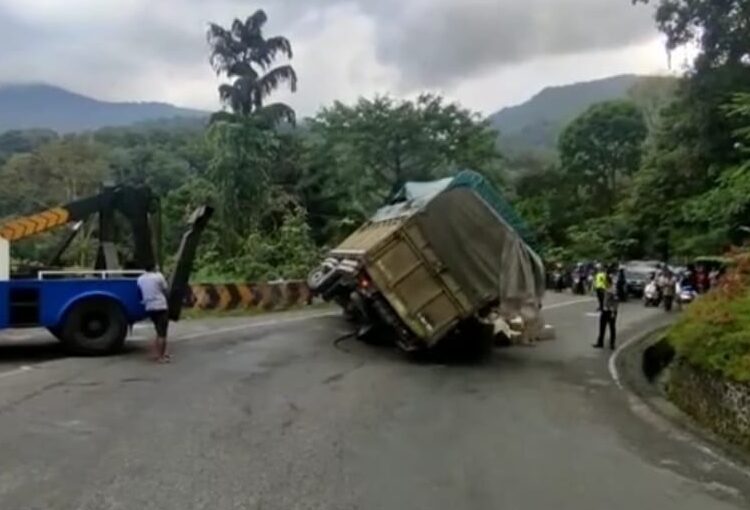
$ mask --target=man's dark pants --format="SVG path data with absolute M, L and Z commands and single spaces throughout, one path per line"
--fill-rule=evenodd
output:
M 596 294 L 598 302 L 598 309 L 600 312 L 603 308 L 605 295 L 605 289 L 596 289 Z
M 609 328 L 610 336 L 610 347 L 614 349 L 616 340 L 616 326 L 617 312 L 606 310 L 600 312 L 599 329 L 599 334 L 597 344 L 600 347 L 604 345 L 604 338 L 607 328 Z

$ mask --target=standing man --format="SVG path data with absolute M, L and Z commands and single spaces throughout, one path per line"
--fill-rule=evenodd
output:
M 618 310 L 618 303 L 612 278 L 606 275 L 604 297 L 602 307 L 600 311 L 599 330 L 599 334 L 597 342 L 594 347 L 600 349 L 604 347 L 604 337 L 607 329 L 609 329 L 610 339 L 610 349 L 614 350 L 616 345 L 616 325 Z
M 598 307 L 597 311 L 602 311 L 605 296 L 607 285 L 608 276 L 602 264 L 597 264 L 597 271 L 595 275 L 594 282 L 594 287 L 598 302 Z
M 676 292 L 676 286 L 677 282 L 671 270 L 667 269 L 664 274 L 661 285 L 665 311 L 671 312 Z
M 147 272 L 138 278 L 137 284 L 141 292 L 143 303 L 149 317 L 152 321 L 155 327 L 156 335 L 154 342 L 154 360 L 160 363 L 169 363 L 170 357 L 167 353 L 167 335 L 169 322 L 167 292 L 168 286 L 165 278 L 153 264 L 146 268 Z
M 618 301 L 623 302 L 627 301 L 628 295 L 626 274 L 624 268 L 620 267 L 617 273 L 616 282 L 615 287 Z

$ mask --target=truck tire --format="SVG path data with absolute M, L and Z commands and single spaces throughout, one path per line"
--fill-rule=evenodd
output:
M 113 353 L 121 349 L 126 337 L 128 324 L 125 315 L 117 303 L 108 299 L 89 299 L 76 304 L 68 313 L 61 328 L 61 338 L 66 350 L 72 354 L 86 356 L 100 356 Z

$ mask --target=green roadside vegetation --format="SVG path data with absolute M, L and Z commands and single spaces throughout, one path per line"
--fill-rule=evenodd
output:
M 668 333 L 667 339 L 675 349 L 678 356 L 696 368 L 732 381 L 746 383 L 750 382 L 750 253 L 735 255 L 733 266 L 723 279 L 716 289 L 689 306 L 677 323 Z

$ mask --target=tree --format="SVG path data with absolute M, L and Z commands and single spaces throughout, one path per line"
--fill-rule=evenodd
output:
M 306 220 L 304 209 L 296 207 L 287 211 L 278 228 L 270 232 L 263 232 L 255 228 L 249 232 L 238 249 L 229 256 L 223 256 L 213 247 L 208 247 L 200 258 L 198 276 L 203 281 L 223 280 L 227 278 L 237 281 L 266 281 L 278 279 L 304 278 L 315 264 L 319 262 L 321 253 L 310 235 L 310 228 Z
M 211 181 L 205 178 L 192 176 L 162 196 L 161 203 L 162 227 L 162 239 L 164 254 L 176 254 L 184 230 L 184 226 L 195 208 L 202 205 L 216 206 L 218 194 L 214 185 Z M 216 221 L 211 221 L 201 238 L 201 250 L 206 247 L 214 247 L 222 243 L 223 225 Z
M 746 227 L 750 222 L 750 94 L 737 94 L 724 108 L 725 114 L 743 124 L 734 131 L 737 151 L 744 155 L 744 161 L 726 168 L 717 178 L 715 184 L 704 193 L 687 202 L 685 206 L 686 220 L 694 222 L 699 225 L 711 225 L 720 235 L 715 238 L 720 243 L 730 241 L 739 243 L 748 236 L 741 227 Z
M 306 150 L 303 174 L 295 180 L 305 188 L 299 191 L 318 238 L 337 238 L 349 231 L 370 214 L 407 181 L 435 179 L 452 174 L 456 169 L 469 168 L 481 172 L 496 183 L 501 181 L 501 161 L 496 145 L 496 134 L 481 117 L 455 104 L 446 104 L 440 96 L 424 95 L 413 101 L 398 101 L 388 97 L 361 99 L 353 106 L 337 103 L 320 111 L 309 123 L 310 130 L 305 140 Z
M 611 101 L 594 105 L 569 125 L 560 136 L 559 147 L 562 169 L 578 191 L 580 199 L 591 205 L 591 214 L 600 215 L 613 212 L 620 196 L 619 191 L 624 179 L 633 175 L 640 166 L 643 143 L 647 135 L 647 130 L 642 114 L 633 103 L 626 101 Z
M 268 17 L 263 10 L 258 10 L 244 21 L 235 19 L 229 30 L 214 23 L 210 24 L 207 37 L 211 50 L 210 62 L 217 74 L 224 74 L 232 81 L 219 87 L 220 100 L 233 111 L 214 113 L 206 136 L 213 155 L 209 161 L 207 175 L 216 186 L 220 198 L 218 202 L 219 217 L 227 230 L 220 252 L 225 256 L 237 249 L 249 233 L 273 221 L 280 214 L 272 202 L 280 195 L 274 184 L 274 164 L 283 152 L 283 138 L 274 128 L 280 121 L 295 122 L 295 113 L 288 105 L 281 103 L 266 104 L 267 97 L 284 82 L 288 83 L 292 91 L 296 91 L 298 77 L 290 64 L 273 67 L 278 55 L 292 59 L 292 46 L 287 38 L 279 36 L 266 38 L 262 32 Z
M 725 249 L 737 228 L 738 215 L 743 209 L 742 192 L 733 193 L 743 189 L 743 166 L 747 158 L 740 148 L 734 133 L 744 125 L 741 115 L 727 115 L 726 104 L 737 93 L 750 92 L 750 4 L 744 0 L 655 0 L 657 25 L 667 38 L 667 48 L 671 50 L 686 45 L 697 48 L 698 54 L 689 71 L 679 84 L 672 103 L 662 110 L 661 119 L 648 142 L 642 169 L 638 172 L 630 195 L 623 208 L 633 223 L 639 225 L 641 247 L 651 254 L 666 257 L 670 254 L 693 255 L 699 252 L 715 252 Z M 648 0 L 635 0 L 634 3 L 648 3 Z
M 674 99 L 680 82 L 677 78 L 666 76 L 653 76 L 642 78 L 629 89 L 628 93 L 628 97 L 639 109 L 642 113 L 649 131 L 651 132 L 657 129 L 663 111 Z
M 263 34 L 263 27 L 268 20 L 264 10 L 258 10 L 243 22 L 239 19 L 234 20 L 230 29 L 226 29 L 215 23 L 210 23 L 206 38 L 211 48 L 210 62 L 217 74 L 226 74 L 232 83 L 222 84 L 218 89 L 221 101 L 232 110 L 234 114 L 247 117 L 253 115 L 263 118 L 273 123 L 285 120 L 293 124 L 295 120 L 295 114 L 291 107 L 283 103 L 265 104 L 265 100 L 281 83 L 288 82 L 292 91 L 296 91 L 297 83 L 297 75 L 291 65 L 272 66 L 279 54 L 292 58 L 292 47 L 288 39 L 281 36 L 266 38 Z M 227 118 L 219 114 L 219 118 Z
M 233 122 L 217 122 L 208 129 L 207 137 L 214 151 L 208 166 L 207 175 L 219 192 L 218 216 L 225 229 L 224 254 L 236 248 L 237 244 L 250 230 L 258 225 L 264 212 L 268 209 L 274 162 L 281 147 L 279 136 L 276 132 L 257 125 L 252 119 L 240 118 Z
M 83 137 L 69 137 L 62 140 L 56 140 L 41 146 L 31 153 L 14 155 L 0 170 L 0 215 L 18 215 L 55 205 L 66 203 L 98 191 L 108 174 L 108 164 L 104 147 Z
M 548 163 L 541 166 L 535 166 L 515 178 L 514 183 L 515 200 L 514 204 L 519 213 L 533 230 L 537 238 L 544 248 L 545 253 L 554 252 L 556 248 L 568 247 L 571 242 L 568 236 L 568 229 L 573 225 L 582 223 L 586 218 L 580 203 L 576 196 L 575 184 L 561 171 L 558 164 Z
M 695 61 L 695 68 L 699 71 L 727 66 L 748 66 L 750 57 L 750 4 L 745 0 L 655 0 L 658 5 L 656 11 L 657 27 L 667 36 L 667 48 L 671 50 L 692 44 L 698 47 L 700 52 Z M 633 3 L 650 3 L 651 0 L 632 0 Z
M 496 147 L 496 134 L 481 117 L 455 104 L 445 104 L 440 96 L 421 95 L 414 101 L 397 101 L 385 95 L 372 100 L 362 99 L 353 107 L 336 102 L 332 107 L 324 109 L 311 120 L 311 132 L 328 145 L 327 149 L 355 159 L 360 168 L 374 177 L 381 184 L 395 190 L 408 180 L 424 180 L 446 175 L 457 167 L 471 168 L 498 177 L 497 169 L 500 157 Z
M 0 134 L 0 166 L 8 159 L 15 154 L 30 152 L 40 146 L 57 139 L 58 137 L 57 132 L 47 129 L 32 129 L 28 130 L 11 130 Z
M 40 146 L 32 152 L 13 156 L 0 169 L 0 216 L 16 216 L 39 211 L 97 193 L 108 176 L 108 163 L 106 157 L 106 148 L 84 137 L 68 137 L 61 140 L 55 140 Z M 14 252 L 14 256 L 28 260 L 41 261 L 58 239 L 59 232 L 19 243 Z M 90 222 L 68 251 L 71 263 L 86 265 L 93 255 L 92 245 L 89 241 L 96 226 Z

